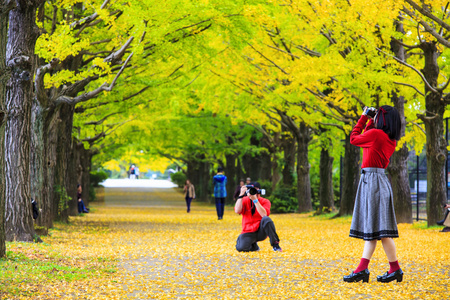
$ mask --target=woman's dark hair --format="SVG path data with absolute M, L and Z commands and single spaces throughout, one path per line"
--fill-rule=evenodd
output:
M 375 118 L 376 122 L 376 128 L 384 131 L 388 135 L 390 139 L 399 140 L 401 136 L 401 123 L 400 116 L 396 108 L 388 105 L 384 105 L 378 109 L 377 114 Z
M 77 184 L 77 188 L 81 186 L 81 184 Z

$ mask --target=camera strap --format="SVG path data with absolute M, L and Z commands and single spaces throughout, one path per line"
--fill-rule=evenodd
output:
M 256 210 L 256 207 L 252 200 L 249 198 L 251 206 L 251 212 L 252 216 L 253 216 Z

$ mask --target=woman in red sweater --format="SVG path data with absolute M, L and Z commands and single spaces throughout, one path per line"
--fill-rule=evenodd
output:
M 392 189 L 389 180 L 385 174 L 385 170 L 396 147 L 396 141 L 400 139 L 401 129 L 401 121 L 398 111 L 393 107 L 385 105 L 378 109 L 373 120 L 368 114 L 370 109 L 366 107 L 350 136 L 350 144 L 363 148 L 362 172 L 357 192 L 350 233 L 350 237 L 359 238 L 365 240 L 364 250 L 360 263 L 354 272 L 344 277 L 344 281 L 348 282 L 369 281 L 369 274 L 368 266 L 377 244 L 377 240 L 381 240 L 385 252 L 389 261 L 390 269 L 383 275 L 377 277 L 377 281 L 388 282 L 395 280 L 400 283 L 403 278 L 403 273 L 398 263 L 395 244 L 393 238 L 398 238 L 398 232 L 394 209 Z

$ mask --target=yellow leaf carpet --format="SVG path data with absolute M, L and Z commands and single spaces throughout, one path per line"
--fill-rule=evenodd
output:
M 238 253 L 235 249 L 235 241 L 241 229 L 241 217 L 235 214 L 231 206 L 226 208 L 223 220 L 217 220 L 214 206 L 194 202 L 190 214 L 186 213 L 183 196 L 174 189 L 111 189 L 106 189 L 105 202 L 94 204 L 92 213 L 72 218 L 70 225 L 56 224 L 51 236 L 43 237 L 44 244 L 7 243 L 8 257 L 24 256 L 29 261 L 49 261 L 56 265 L 43 273 L 40 269 L 24 271 L 22 265 L 10 258 L 2 262 L 11 273 L 9 277 L 0 277 L 1 299 L 367 299 L 450 299 L 450 233 L 441 233 L 439 228 L 425 229 L 419 224 L 399 224 L 400 239 L 396 239 L 399 261 L 405 275 L 402 283 L 379 284 L 375 278 L 388 270 L 389 266 L 380 242 L 369 267 L 371 274 L 369 283 L 344 283 L 341 279 L 358 265 L 364 241 L 348 238 L 351 218 L 330 219 L 325 217 L 314 217 L 310 214 L 284 214 L 272 215 L 284 252 L 273 252 L 268 240 L 259 243 L 260 252 Z M 75 278 L 68 277 L 68 272 L 86 274 Z

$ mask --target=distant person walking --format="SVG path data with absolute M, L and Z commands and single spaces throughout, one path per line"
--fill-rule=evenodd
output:
M 196 197 L 195 194 L 195 190 L 194 185 L 190 182 L 189 178 L 188 180 L 186 180 L 184 188 L 185 197 L 187 208 L 187 213 L 191 212 L 190 211 L 190 206 L 193 198 L 194 199 Z
M 135 165 L 133 165 L 130 167 L 129 174 L 129 178 L 131 179 L 135 179 Z
M 251 185 L 252 184 L 251 179 L 252 178 L 248 177 L 246 179 L 246 185 Z
M 78 211 L 80 214 L 83 213 L 89 213 L 89 210 L 86 208 L 82 199 L 82 188 L 81 184 L 78 184 L 77 187 L 77 195 Z
M 140 172 L 138 167 L 136 165 L 134 172 L 135 170 L 135 178 L 138 179 L 139 179 Z
M 245 183 L 244 179 L 240 179 L 239 185 L 236 187 L 233 197 L 236 202 L 240 194 L 241 188 L 241 187 L 245 185 Z
M 223 174 L 223 169 L 222 167 L 218 167 L 217 173 L 213 178 L 214 190 L 214 194 L 217 214 L 218 216 L 218 220 L 224 219 L 223 218 L 225 202 L 225 199 L 227 195 L 226 188 L 227 181 L 227 177 Z

